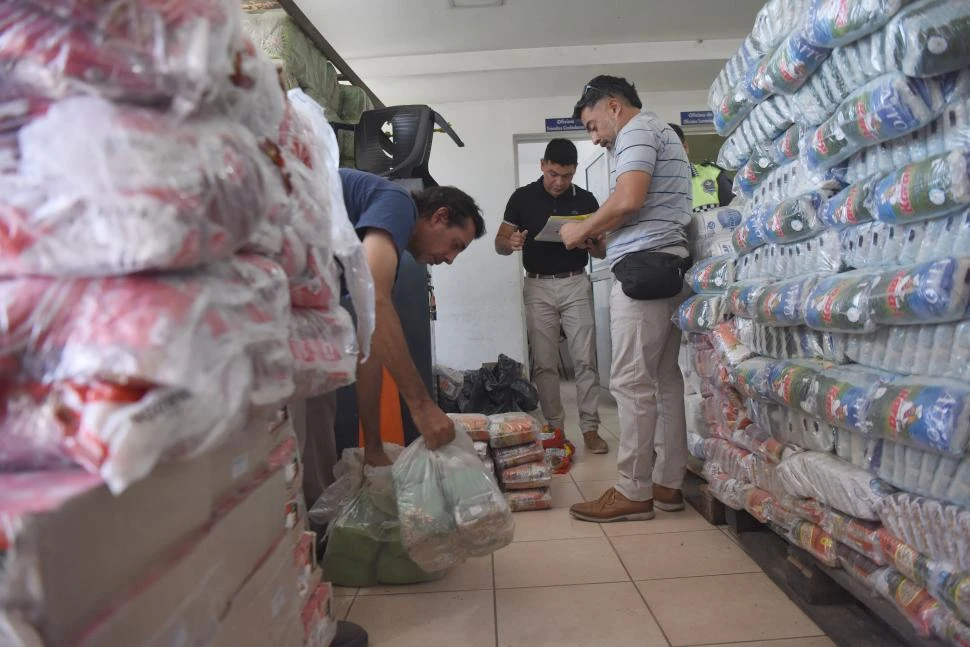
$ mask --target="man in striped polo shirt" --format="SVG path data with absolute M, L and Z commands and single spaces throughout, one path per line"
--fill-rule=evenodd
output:
M 573 115 L 581 118 L 594 143 L 606 147 L 612 154 L 611 196 L 586 222 L 565 224 L 560 233 L 567 248 L 578 248 L 602 235 L 607 235 L 607 258 L 615 276 L 610 299 L 611 334 L 613 351 L 610 389 L 618 404 L 620 439 L 618 454 L 618 482 L 597 500 L 572 506 L 571 514 L 578 519 L 595 522 L 653 519 L 655 507 L 668 512 L 684 509 L 682 487 L 687 458 L 683 379 L 678 363 L 681 334 L 670 319 L 686 295 L 682 276 L 690 264 L 686 233 L 692 210 L 690 166 L 683 146 L 676 133 L 653 113 L 644 109 L 634 87 L 623 78 L 599 75 L 586 85 Z

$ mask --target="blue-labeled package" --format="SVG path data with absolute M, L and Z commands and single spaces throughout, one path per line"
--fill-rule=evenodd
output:
M 764 230 L 764 220 L 769 208 L 759 208 L 752 213 L 734 230 L 732 241 L 736 252 L 743 253 L 751 251 L 766 244 L 766 240 Z
M 869 298 L 869 291 L 876 277 L 872 272 L 858 271 L 820 278 L 806 298 L 805 311 L 805 321 L 808 326 L 816 330 L 836 332 L 870 332 L 876 328 L 876 322 L 870 317 Z
M 812 384 L 820 371 L 831 366 L 830 364 L 809 360 L 779 360 L 772 365 L 769 375 L 770 398 L 776 402 L 792 409 L 803 410 L 803 403 L 810 394 Z
M 726 93 L 714 113 L 714 123 L 716 131 L 723 136 L 730 134 L 747 117 L 757 104 L 745 91 L 743 85 L 738 85 Z
M 823 203 L 826 199 L 826 195 L 819 191 L 813 191 L 785 200 L 764 219 L 763 232 L 765 241 L 769 243 L 793 243 L 812 237 L 824 228 L 824 224 L 818 219 L 818 213 Z
M 733 255 L 723 255 L 700 261 L 690 268 L 685 275 L 685 281 L 695 293 L 711 293 L 722 294 L 729 285 L 734 282 L 735 272 L 735 259 Z
M 831 48 L 814 45 L 809 41 L 803 28 L 795 28 L 774 52 L 759 65 L 750 85 L 767 94 L 792 94 L 800 88 L 825 60 L 831 52 Z
M 754 319 L 757 311 L 757 303 L 767 284 L 765 280 L 739 281 L 728 286 L 725 295 L 728 311 L 736 316 L 748 319 Z
M 771 370 L 776 361 L 762 357 L 753 357 L 738 364 L 730 369 L 732 382 L 739 392 L 750 398 L 768 398 L 771 392 L 770 385 Z
M 815 276 L 806 277 L 767 285 L 758 299 L 755 321 L 763 325 L 784 327 L 801 325 L 805 323 L 805 308 L 807 297 L 817 281 Z
M 801 127 L 796 124 L 791 126 L 780 136 L 772 143 L 772 156 L 776 166 L 782 166 L 799 158 L 800 144 L 803 134 Z
M 886 53 L 888 60 L 908 76 L 917 77 L 935 76 L 960 69 L 970 63 L 970 3 L 963 0 L 924 0 L 906 7 L 894 17 L 886 28 Z
M 808 24 L 806 35 L 809 41 L 819 46 L 832 48 L 853 42 L 885 26 L 908 0 L 812 0 L 810 4 Z
M 844 100 L 834 114 L 819 126 L 812 136 L 805 152 L 807 164 L 811 170 L 831 168 L 865 147 L 900 137 L 929 123 L 942 109 L 943 96 L 938 81 L 930 79 L 913 79 L 894 71 L 868 83 Z
M 753 196 L 756 188 L 778 167 L 774 160 L 771 145 L 765 147 L 758 145 L 752 149 L 750 158 L 735 175 L 734 184 L 735 193 L 739 193 L 749 198 Z
M 962 382 L 929 378 L 905 378 L 895 382 L 880 384 L 873 392 L 864 423 L 866 433 L 878 436 L 884 436 L 921 447 L 954 455 L 962 455 L 967 451 L 970 432 L 970 408 L 970 385 Z
M 810 387 L 808 396 L 803 400 L 802 407 L 805 412 L 842 429 L 864 433 L 866 416 L 873 393 L 879 384 L 892 379 L 892 374 L 861 367 L 835 367 L 818 372 Z
M 951 257 L 917 265 L 884 271 L 876 274 L 869 292 L 869 314 L 873 321 L 882 325 L 896 325 L 942 323 L 960 320 L 965 317 L 970 300 L 970 258 Z
M 723 296 L 719 295 L 707 294 L 699 294 L 688 298 L 678 309 L 673 318 L 674 323 L 684 332 L 690 332 L 703 333 L 708 332 L 726 319 L 726 313 Z
M 882 221 L 890 223 L 904 223 L 938 217 L 970 204 L 970 150 L 957 150 L 916 163 L 908 165 L 879 179 L 872 191 L 869 208 L 875 217 Z
M 874 184 L 873 180 L 864 180 L 851 185 L 826 201 L 819 213 L 820 218 L 826 226 L 841 228 L 872 221 L 875 217 L 868 211 L 868 203 Z

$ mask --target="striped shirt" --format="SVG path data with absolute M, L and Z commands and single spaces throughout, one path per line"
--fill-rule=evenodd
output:
M 643 205 L 607 237 L 607 259 L 611 267 L 625 256 L 634 252 L 680 246 L 687 250 L 687 227 L 691 220 L 692 202 L 691 168 L 684 149 L 676 133 L 654 113 L 644 110 L 620 130 L 615 141 L 612 156 L 614 162 L 610 180 L 611 194 L 615 189 L 618 176 L 631 171 L 642 171 L 651 175 L 650 187 Z

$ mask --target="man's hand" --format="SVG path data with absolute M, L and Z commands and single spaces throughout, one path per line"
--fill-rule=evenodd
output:
M 411 410 L 412 417 L 428 448 L 434 450 L 446 445 L 455 439 L 456 435 L 454 422 L 436 405 L 429 400 L 426 404 Z
M 364 448 L 364 464 L 373 467 L 384 467 L 392 465 L 391 459 L 387 456 L 382 447 L 374 448 L 368 446 Z
M 527 230 L 518 230 L 509 235 L 508 242 L 509 248 L 513 251 L 518 251 L 522 250 L 528 234 Z
M 585 248 L 586 244 L 586 239 L 589 238 L 583 223 L 579 222 L 569 222 L 562 225 L 560 232 L 560 236 L 567 249 L 576 249 Z

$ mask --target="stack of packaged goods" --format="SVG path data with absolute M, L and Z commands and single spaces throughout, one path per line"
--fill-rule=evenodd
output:
M 785 530 L 788 538 L 831 566 L 841 566 L 893 601 L 921 632 L 958 645 L 970 645 L 970 615 L 961 596 L 970 578 L 957 542 L 965 540 L 970 512 L 970 390 L 967 370 L 970 335 L 970 4 L 948 0 L 771 0 L 759 14 L 755 28 L 715 82 L 709 94 L 717 128 L 727 138 L 719 162 L 737 172 L 735 185 L 744 219 L 734 233 L 734 252 L 699 262 L 687 278 L 697 293 L 678 311 L 677 322 L 691 337 L 692 367 L 726 393 L 718 407 L 698 411 L 715 440 L 692 437 L 691 450 L 706 457 L 705 471 L 731 483 L 723 499 Z M 764 488 L 750 456 L 776 457 L 772 488 Z M 775 500 L 752 499 L 754 486 L 770 493 Z M 734 418 L 735 397 L 741 397 L 744 413 Z
M 513 512 L 546 509 L 553 507 L 550 489 L 552 473 L 546 461 L 546 451 L 542 445 L 540 426 L 532 416 L 524 413 L 502 413 L 489 417 L 489 443 L 500 483 L 505 491 L 506 498 Z
M 492 451 L 489 443 L 491 438 L 489 431 L 490 423 L 488 416 L 481 414 L 448 414 L 451 419 L 455 421 L 457 429 L 465 431 L 474 443 L 474 448 L 488 471 L 494 476 L 498 477 Z
M 366 352 L 373 323 L 372 287 L 359 243 L 346 217 L 336 175 L 338 147 L 320 109 L 296 92 L 288 102 L 274 67 L 242 32 L 239 5 L 231 0 L 108 5 L 92 0 L 30 0 L 0 9 L 0 242 L 2 381 L 0 416 L 0 644 L 300 644 L 326 644 L 335 627 L 329 612 L 330 587 L 320 582 L 311 535 L 305 532 L 296 438 L 282 406 L 295 393 L 318 393 L 351 381 L 359 347 Z M 360 340 L 339 303 L 338 259 L 360 314 Z M 316 264 L 296 262 L 312 247 Z

